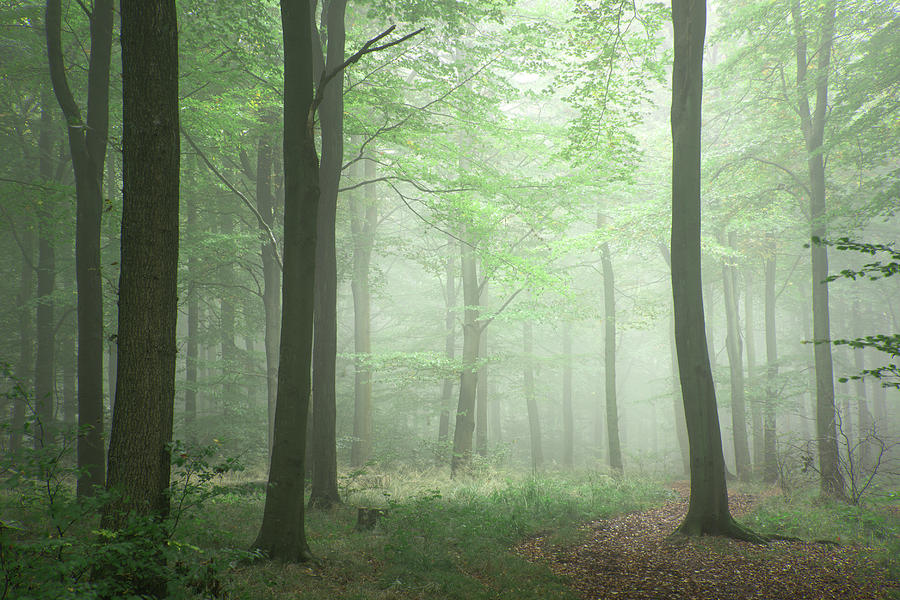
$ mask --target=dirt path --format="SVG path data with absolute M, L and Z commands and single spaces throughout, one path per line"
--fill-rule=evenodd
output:
M 887 597 L 890 582 L 873 565 L 862 563 L 854 549 L 817 543 L 778 541 L 762 546 L 717 537 L 677 542 L 666 538 L 680 522 L 686 510 L 684 490 L 676 489 L 684 496 L 659 508 L 606 521 L 591 522 L 585 526 L 587 537 L 579 546 L 556 547 L 542 537 L 534 538 L 517 547 L 516 551 L 529 560 L 547 562 L 555 573 L 569 578 L 574 589 L 585 599 L 722 600 L 764 599 L 769 600 L 824 600 L 833 599 L 872 600 Z M 752 497 L 730 493 L 730 505 L 735 516 L 745 514 L 752 504 Z

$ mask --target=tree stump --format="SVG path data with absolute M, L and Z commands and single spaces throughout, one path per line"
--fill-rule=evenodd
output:
M 380 516 L 385 516 L 388 512 L 384 509 L 364 507 L 359 507 L 358 510 L 357 521 L 355 529 L 358 531 L 365 531 L 374 529 Z

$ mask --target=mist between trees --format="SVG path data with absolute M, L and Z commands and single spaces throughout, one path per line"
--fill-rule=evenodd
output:
M 80 502 L 100 494 L 104 530 L 126 531 L 129 516 L 170 514 L 173 439 L 238 459 L 267 491 L 261 528 L 252 548 L 261 555 L 295 561 L 310 559 L 303 509 L 341 506 L 345 477 L 401 469 L 433 470 L 443 478 L 477 478 L 487 469 L 533 474 L 580 471 L 691 479 L 690 509 L 679 530 L 761 540 L 766 536 L 737 524 L 728 514 L 726 481 L 763 481 L 789 494 L 805 486 L 852 504 L 896 488 L 898 417 L 897 207 L 900 202 L 900 3 L 861 1 L 622 2 L 491 0 L 467 3 L 158 0 L 156 14 L 131 2 L 5 2 L 0 40 L 0 227 L 0 295 L 3 451 L 21 464 L 23 452 L 73 445 L 73 479 Z M 160 579 L 150 575 L 137 587 L 160 596 Z

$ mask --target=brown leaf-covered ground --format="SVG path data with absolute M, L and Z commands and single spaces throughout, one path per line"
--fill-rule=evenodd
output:
M 854 548 L 814 542 L 775 541 L 767 545 L 710 537 L 688 540 L 673 540 L 668 537 L 684 516 L 687 507 L 685 486 L 677 486 L 681 499 L 668 502 L 660 508 L 585 525 L 586 539 L 577 546 L 563 547 L 552 544 L 546 536 L 533 538 L 517 547 L 516 551 L 529 560 L 547 562 L 555 573 L 567 577 L 580 596 L 587 599 L 642 599 L 743 600 L 747 599 L 786 600 L 827 600 L 831 599 L 874 600 L 887 597 L 889 590 L 896 585 Z M 744 494 L 730 494 L 730 506 L 735 517 L 747 513 L 754 499 Z

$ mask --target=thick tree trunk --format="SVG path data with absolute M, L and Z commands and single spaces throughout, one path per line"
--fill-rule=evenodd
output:
M 574 464 L 574 427 L 573 404 L 572 336 L 572 325 L 568 321 L 563 324 L 563 362 L 562 408 L 563 432 L 563 448 L 562 465 L 571 468 Z
M 769 242 L 771 255 L 767 257 L 765 265 L 765 336 L 767 373 L 766 396 L 764 411 L 764 480 L 768 483 L 774 482 L 777 478 L 776 433 L 776 415 L 778 364 L 775 308 L 776 309 L 775 281 L 776 269 L 776 259 L 774 243 L 774 236 L 769 236 Z
M 480 457 L 487 457 L 488 439 L 487 435 L 488 395 L 487 382 L 488 378 L 487 365 L 482 363 L 477 375 L 478 379 L 476 391 L 476 450 Z M 487 338 L 486 331 L 482 330 L 479 339 L 479 356 L 483 359 L 487 357 Z M 482 286 L 479 305 L 484 306 L 488 303 L 487 297 L 488 288 L 486 281 Z
M 351 467 L 361 467 L 371 459 L 373 438 L 372 419 L 372 370 L 369 360 L 371 353 L 371 293 L 369 279 L 372 253 L 378 221 L 377 188 L 375 182 L 366 185 L 364 201 L 353 195 L 351 199 L 351 230 L 353 238 L 353 268 L 351 285 L 354 304 L 354 350 L 358 358 L 355 365 L 354 396 L 354 440 L 351 447 Z M 372 160 L 365 160 L 365 179 L 372 181 L 376 175 L 376 163 Z
M 524 321 L 523 326 L 523 349 L 525 361 L 524 378 L 523 382 L 526 399 L 527 413 L 529 425 L 531 454 L 532 460 L 532 470 L 536 472 L 543 467 L 543 457 L 540 416 L 535 393 L 533 358 L 533 327 L 531 321 Z
M 604 327 L 605 397 L 609 466 L 617 471 L 623 471 L 623 461 L 619 433 L 619 421 L 617 401 L 616 376 L 616 328 L 614 279 L 609 247 L 605 241 L 601 247 L 601 258 L 604 286 Z
M 810 197 L 813 318 L 813 335 L 816 371 L 816 419 L 821 493 L 827 497 L 844 497 L 844 482 L 839 467 L 835 415 L 833 370 L 827 278 L 828 274 L 827 247 L 816 242 L 826 236 L 825 166 L 823 152 L 824 131 L 827 112 L 828 78 L 834 30 L 835 6 L 833 0 L 829 0 L 822 6 L 823 15 L 820 46 L 816 50 L 817 59 L 815 88 L 816 102 L 812 113 L 809 104 L 807 74 L 808 67 L 806 32 L 799 3 L 791 6 L 796 38 L 797 86 L 798 108 L 805 140 L 811 193 Z
M 455 306 L 457 297 L 455 280 L 453 252 L 448 255 L 445 265 L 445 301 L 446 305 L 445 322 L 445 355 L 451 360 L 455 358 L 456 332 Z M 452 378 L 446 377 L 443 382 L 442 390 L 441 411 L 439 425 L 438 442 L 445 442 L 449 436 L 450 409 L 452 402 L 452 396 L 454 383 Z M 452 238 L 449 243 L 450 248 L 454 246 Z
M 304 521 L 304 486 L 306 429 L 309 405 L 313 317 L 317 210 L 320 196 L 318 180 L 319 172 L 312 122 L 308 117 L 313 97 L 311 14 L 309 2 L 302 0 L 282 0 L 281 8 L 284 44 L 284 150 L 285 196 L 284 268 L 282 300 L 282 322 L 274 439 L 262 525 L 253 547 L 264 552 L 271 558 L 294 562 L 311 558 L 306 539 Z
M 479 287 L 476 268 L 476 260 L 471 246 L 465 242 L 461 242 L 461 267 L 464 303 L 465 303 L 463 327 L 463 363 L 460 379 L 459 399 L 456 414 L 453 449 L 451 461 L 451 474 L 454 476 L 469 468 L 471 460 L 475 423 L 475 410 L 477 379 L 477 365 L 480 342 L 481 326 L 478 322 L 479 308 Z
M 113 20 L 113 0 L 98 0 L 94 3 L 90 21 L 91 52 L 88 69 L 87 117 L 84 121 L 68 85 L 63 56 L 61 37 L 61 0 L 48 0 L 46 14 L 47 47 L 51 79 L 54 91 L 66 120 L 76 188 L 76 262 L 78 337 L 78 384 L 79 430 L 85 433 L 78 439 L 77 460 L 81 474 L 77 483 L 77 493 L 79 497 L 92 495 L 94 487 L 105 484 L 103 432 L 103 327 L 100 246 L 103 168 L 106 151 L 108 127 L 109 78 Z
M 691 492 L 688 511 L 677 531 L 685 535 L 722 534 L 747 538 L 756 538 L 732 520 L 728 506 L 725 470 L 715 395 L 707 345 L 703 311 L 700 244 L 700 141 L 702 82 L 702 62 L 706 17 L 705 0 L 673 0 L 674 45 L 673 94 L 671 117 L 673 144 L 672 190 L 673 194 L 671 256 L 676 343 L 685 414 L 691 451 Z
M 674 309 L 669 315 L 669 336 L 671 380 L 673 408 L 675 417 L 674 422 L 675 431 L 682 459 L 683 472 L 686 476 L 690 474 L 690 450 L 678 372 L 678 364 L 674 331 Z M 671 257 L 669 247 L 665 243 L 660 243 L 659 247 L 664 260 L 671 271 Z
M 151 5 L 126 1 L 121 6 L 123 83 L 123 206 L 119 298 L 117 398 L 112 420 L 107 487 L 123 494 L 104 511 L 103 527 L 117 528 L 125 524 L 128 511 L 165 516 L 169 512 L 170 444 L 172 437 L 176 356 L 177 279 L 179 236 L 179 171 L 180 149 L 178 98 L 178 62 L 175 0 L 161 0 Z M 164 595 L 165 583 L 153 576 L 138 591 L 158 596 Z
M 338 190 L 343 162 L 343 71 L 325 87 L 319 114 L 322 134 L 322 159 L 319 178 L 320 182 L 315 276 L 316 284 L 315 326 L 313 360 L 313 451 L 312 458 L 313 474 L 309 507 L 326 509 L 340 502 L 337 484 L 335 375 L 337 344 L 337 266 L 335 242 L 336 211 Z M 343 64 L 345 40 L 344 21 L 346 0 L 333 0 L 323 5 L 327 27 L 327 49 L 323 67 L 326 72 L 332 72 Z M 314 38 L 314 54 L 320 54 L 321 43 Z
M 748 481 L 752 473 L 746 427 L 746 417 L 745 394 L 742 353 L 742 343 L 738 320 L 737 297 L 733 267 L 730 267 L 723 262 L 722 271 L 724 286 L 724 297 L 727 327 L 726 344 L 730 370 L 731 398 L 731 409 L 736 468 L 738 477 L 743 481 Z

